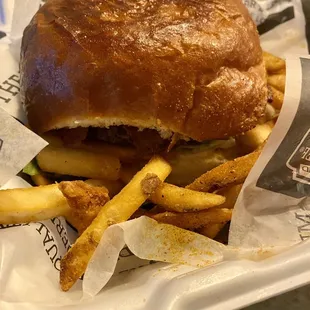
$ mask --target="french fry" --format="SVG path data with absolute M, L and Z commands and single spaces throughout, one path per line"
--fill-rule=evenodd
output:
M 69 208 L 66 199 L 58 188 L 57 184 L 28 188 L 1 190 L 0 193 L 0 224 L 18 224 L 39 221 L 49 219 L 59 216 L 64 216 L 69 212 Z
M 150 200 L 154 203 L 159 205 L 163 207 L 168 211 L 177 212 L 191 212 L 204 210 L 213 207 L 221 205 L 225 202 L 225 198 L 219 195 L 208 193 L 204 193 L 183 188 L 179 187 L 166 183 L 161 183 L 156 189 L 150 196 Z
M 266 69 L 268 73 L 275 73 L 281 70 L 285 69 L 286 65 L 285 60 L 282 59 L 274 55 L 267 52 L 263 52 L 263 56 L 265 64 Z
M 225 202 L 221 205 L 220 204 L 219 208 L 233 209 L 234 207 L 240 192 L 243 184 L 239 184 L 227 187 L 226 187 L 215 192 L 219 195 L 221 195 L 225 197 L 226 198 Z
M 278 74 L 274 75 L 268 76 L 267 80 L 268 84 L 283 93 L 284 93 L 285 89 L 285 81 L 286 77 L 285 74 Z
M 83 274 L 105 230 L 111 225 L 125 221 L 130 218 L 135 211 L 139 208 L 148 197 L 144 194 L 140 183 L 144 179 L 147 174 L 156 174 L 160 180 L 164 180 L 168 176 L 171 171 L 170 165 L 165 161 L 159 157 L 154 157 L 133 178 L 113 199 L 106 203 L 97 216 L 90 225 L 77 240 L 61 261 L 60 282 L 61 288 L 65 291 L 69 290 L 72 286 Z
M 284 99 L 284 95 L 283 92 L 280 91 L 272 86 L 270 86 L 272 92 L 273 100 L 272 104 L 276 110 L 281 110 L 283 103 Z
M 84 182 L 86 183 L 93 186 L 100 187 L 106 187 L 109 193 L 109 196 L 112 197 L 119 193 L 120 191 L 124 186 L 120 181 L 107 180 L 99 179 L 89 179 Z
M 104 179 L 117 180 L 119 177 L 120 163 L 118 159 L 109 155 L 105 155 L 82 150 L 74 149 L 63 147 L 55 147 L 49 145 L 40 152 L 37 156 L 37 162 L 39 166 L 43 171 L 61 174 L 98 179 Z
M 132 147 L 121 146 L 103 143 L 104 142 L 84 142 L 77 148 L 80 148 L 88 151 L 102 154 L 106 154 L 111 156 L 119 158 L 120 161 L 126 163 L 130 163 L 138 158 L 137 150 Z
M 247 153 L 251 152 L 255 150 L 265 142 L 271 133 L 274 126 L 274 122 L 273 120 L 263 124 L 259 124 L 254 128 L 237 137 L 236 140 L 238 143 L 242 148 L 245 153 Z
M 198 229 L 211 224 L 226 223 L 231 219 L 232 211 L 231 209 L 224 209 L 214 208 L 209 210 L 197 212 L 179 213 L 166 212 L 153 215 L 148 215 L 159 222 L 169 224 L 185 229 Z
M 227 222 L 212 224 L 209 225 L 201 228 L 201 229 L 198 230 L 198 234 L 199 233 L 211 239 L 214 239 L 226 224 L 228 221 Z
M 249 154 L 235 159 L 227 162 L 207 172 L 198 178 L 192 183 L 185 188 L 204 192 L 213 191 L 230 185 L 234 185 L 239 184 L 244 182 L 250 171 L 254 165 L 260 154 L 260 149 Z
M 38 174 L 31 176 L 32 181 L 38 186 L 53 184 L 53 182 L 47 178 L 42 174 Z
M 95 203 L 100 201 L 102 206 L 109 198 L 107 189 L 103 187 L 96 187 L 88 185 L 82 181 L 69 181 L 58 184 L 18 189 L 0 190 L 0 224 L 17 224 L 40 221 L 50 219 L 59 216 L 63 216 L 81 233 L 92 221 L 96 216 L 100 210 Z

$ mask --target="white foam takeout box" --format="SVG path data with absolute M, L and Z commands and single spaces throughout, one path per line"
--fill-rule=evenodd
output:
M 296 129 L 295 125 L 298 114 L 307 95 L 306 88 L 309 78 L 305 70 L 309 62 L 307 56 L 301 57 L 295 55 L 308 54 L 305 32 L 305 19 L 300 0 L 278 1 L 277 5 L 271 6 L 272 1 L 245 1 L 256 20 L 266 20 L 273 14 L 294 9 L 293 17 L 262 35 L 261 40 L 264 49 L 288 59 L 285 103 L 277 124 L 262 155 L 249 176 L 238 201 L 232 224 L 232 232 L 228 249 L 219 251 L 214 259 L 216 263 L 204 268 L 164 263 L 152 263 L 134 257 L 129 249 L 124 249 L 115 273 L 110 280 L 94 298 L 82 294 L 82 283 L 70 293 L 61 293 L 55 280 L 59 274 L 50 265 L 51 257 L 45 256 L 48 249 L 44 248 L 44 255 L 31 255 L 26 251 L 38 241 L 27 239 L 26 227 L 0 227 L 0 310 L 49 309 L 116 309 L 136 310 L 141 309 L 179 309 L 237 309 L 310 283 L 310 245 L 308 228 L 310 224 L 310 205 L 306 194 L 296 197 L 262 186 L 258 189 L 255 185 L 266 170 L 268 165 L 278 154 L 292 131 L 297 130 L 302 134 L 293 141 L 291 155 L 300 147 L 299 142 L 307 137 L 308 132 L 307 123 Z M 0 94 L 1 120 L 7 121 L 9 114 L 24 122 L 25 117 L 19 103 L 18 92 L 18 54 L 21 32 L 40 3 L 40 0 L 2 0 L 2 5 L 5 10 L 6 21 L 0 29 L 8 35 L 0 40 Z M 25 131 L 24 136 L 31 148 L 22 150 L 17 159 L 10 153 L 15 163 L 5 170 L 6 176 L 12 175 L 3 188 L 24 187 L 28 186 L 21 178 L 14 176 L 23 165 L 41 149 L 45 146 L 44 142 Z M 14 135 L 0 127 L 1 144 L 9 146 Z M 307 193 L 308 181 L 297 183 L 296 193 Z M 10 118 L 9 124 L 18 131 L 22 125 Z M 0 151 L 0 170 L 8 159 Z M 295 169 L 284 163 L 283 168 L 293 170 L 291 180 L 297 175 Z M 262 209 L 266 212 L 259 214 L 255 211 Z M 11 91 L 6 91 L 12 83 Z M 303 110 L 306 116 L 310 111 Z M 244 218 L 242 227 L 239 221 Z M 86 301 L 81 302 L 82 296 Z

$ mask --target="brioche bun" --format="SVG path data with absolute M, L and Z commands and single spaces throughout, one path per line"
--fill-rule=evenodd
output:
M 42 6 L 23 33 L 20 68 L 21 74 L 21 94 L 31 128 L 39 134 L 54 129 L 84 127 L 108 127 L 114 125 L 124 125 L 155 129 L 165 138 L 174 133 L 199 141 L 235 136 L 254 127 L 264 112 L 267 99 L 266 74 L 258 35 L 256 27 L 241 0 L 120 0 L 116 1 L 98 0 L 51 0 Z

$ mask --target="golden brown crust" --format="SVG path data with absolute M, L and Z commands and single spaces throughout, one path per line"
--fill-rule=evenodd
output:
M 82 181 L 64 181 L 59 183 L 58 187 L 66 199 L 70 208 L 70 214 L 68 214 L 68 218 L 70 223 L 77 229 L 80 234 L 87 228 L 96 217 L 101 209 L 109 199 L 109 194 L 107 189 L 103 187 L 92 186 Z
M 28 114 L 30 126 L 40 134 L 55 128 L 86 126 L 130 125 L 142 128 L 154 128 L 165 133 L 177 132 L 199 141 L 235 135 L 252 128 L 263 113 L 266 102 L 267 93 L 262 53 L 256 28 L 241 0 L 139 0 L 135 1 L 123 0 L 116 1 L 98 0 L 50 0 L 40 9 L 24 32 L 20 62 L 22 98 Z

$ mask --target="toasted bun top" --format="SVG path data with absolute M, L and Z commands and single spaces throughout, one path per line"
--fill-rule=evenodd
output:
M 82 126 L 107 127 L 113 125 L 127 125 L 143 128 L 156 128 L 164 137 L 176 132 L 199 141 L 237 135 L 253 127 L 264 112 L 267 96 L 263 58 L 256 28 L 241 0 L 91 0 L 49 0 L 38 12 L 25 30 L 22 44 L 20 68 L 21 72 L 21 94 L 28 116 L 30 126 L 39 133 L 63 127 L 72 128 Z

